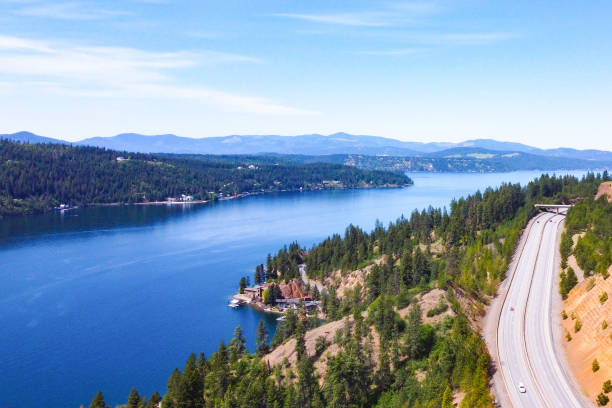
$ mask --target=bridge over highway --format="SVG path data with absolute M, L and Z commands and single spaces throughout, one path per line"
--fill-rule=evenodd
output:
M 551 212 L 558 213 L 556 214 L 562 213 L 566 213 L 568 209 L 572 207 L 572 205 L 550 204 L 535 204 L 535 207 L 541 210 Z

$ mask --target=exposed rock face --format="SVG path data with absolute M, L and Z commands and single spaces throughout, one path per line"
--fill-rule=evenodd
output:
M 296 298 L 302 298 L 308 295 L 304 283 L 297 279 L 293 279 L 286 284 L 284 283 L 279 284 L 279 287 L 283 296 L 283 298 L 287 299 Z
M 595 199 L 597 199 L 603 195 L 607 195 L 608 201 L 612 203 L 612 181 L 608 182 L 605 182 L 601 183 L 598 189 Z

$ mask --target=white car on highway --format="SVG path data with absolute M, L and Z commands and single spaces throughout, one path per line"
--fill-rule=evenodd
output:
M 524 384 L 521 382 L 519 382 L 518 388 L 520 393 L 526 393 L 526 389 Z

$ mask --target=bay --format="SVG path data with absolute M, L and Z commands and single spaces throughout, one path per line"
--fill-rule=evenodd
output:
M 190 352 L 212 353 L 223 339 L 227 344 L 237 324 L 243 328 L 250 349 L 254 349 L 254 332 L 261 318 L 273 334 L 276 316 L 259 313 L 247 307 L 233 311 L 227 304 L 241 276 L 252 274 L 256 264 L 265 262 L 266 254 L 294 241 L 309 247 L 333 233 L 341 233 L 351 223 L 371 231 L 377 219 L 386 224 L 417 209 L 448 206 L 453 199 L 506 182 L 527 183 L 541 173 L 530 171 L 492 174 L 417 173 L 408 175 L 415 181 L 415 186 L 399 189 L 341 190 L 259 195 L 207 205 L 91 207 L 69 211 L 63 214 L 53 213 L 0 220 L 0 408 L 71 407 L 88 404 L 95 392 L 103 391 L 109 404 L 125 403 L 131 386 L 136 386 L 141 394 L 165 391 L 166 382 L 173 368 L 181 368 Z M 585 172 L 569 172 L 579 176 Z

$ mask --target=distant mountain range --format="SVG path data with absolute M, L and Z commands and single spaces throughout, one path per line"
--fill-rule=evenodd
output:
M 337 133 L 329 135 L 314 134 L 294 136 L 264 135 L 235 135 L 194 139 L 169 134 L 148 136 L 134 133 L 125 133 L 110 137 L 91 137 L 71 144 L 101 147 L 121 151 L 149 153 L 240 155 L 273 154 L 318 156 L 331 155 L 391 156 L 395 158 L 425 158 L 448 159 L 447 162 L 458 163 L 458 160 L 468 160 L 466 167 L 492 172 L 490 162 L 497 163 L 493 167 L 501 165 L 515 169 L 537 168 L 538 162 L 542 163 L 542 169 L 558 168 L 563 169 L 611 167 L 612 163 L 612 152 L 600 150 L 581 150 L 570 148 L 542 149 L 519 143 L 497 141 L 490 139 L 469 140 L 458 143 L 437 143 L 406 142 L 384 137 Z M 28 132 L 20 132 L 12 134 L 0 134 L 0 138 L 32 143 L 71 143 L 61 140 L 44 137 Z M 476 161 L 473 167 L 469 161 Z

